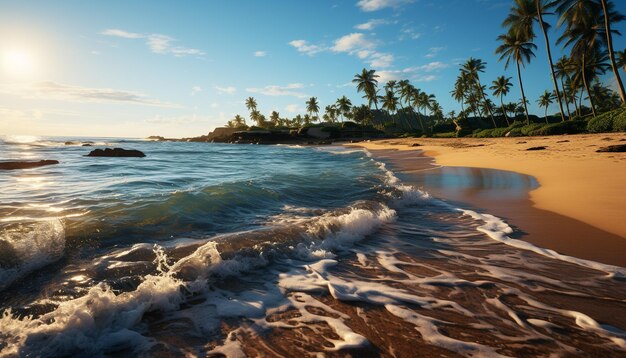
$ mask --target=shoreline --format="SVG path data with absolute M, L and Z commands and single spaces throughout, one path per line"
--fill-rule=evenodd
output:
M 411 184 L 420 185 L 437 197 L 471 206 L 503 218 L 514 228 L 518 237 L 535 244 L 569 255 L 626 267 L 626 222 L 622 219 L 626 211 L 622 203 L 626 189 L 622 188 L 626 180 L 626 155 L 619 153 L 595 153 L 597 148 L 626 141 L 625 133 L 612 133 L 542 137 L 494 138 L 486 139 L 471 138 L 445 139 L 421 138 L 390 139 L 344 144 L 344 146 L 361 147 L 368 149 L 374 157 L 387 163 Z M 478 180 L 493 180 L 491 170 L 501 175 L 507 172 L 534 178 L 538 181 L 538 186 L 527 188 L 513 197 L 507 194 L 512 191 L 491 191 L 489 197 L 485 197 L 486 190 L 444 190 L 424 182 L 424 168 L 443 167 L 447 172 L 463 170 L 459 175 Z M 547 150 L 529 151 L 525 149 L 537 146 L 546 146 Z

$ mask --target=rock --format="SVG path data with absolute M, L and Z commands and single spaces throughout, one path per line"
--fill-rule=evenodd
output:
M 559 140 L 561 141 L 557 141 L 556 143 L 560 143 L 571 142 L 568 140 Z
M 120 148 L 108 148 L 104 149 L 96 149 L 90 152 L 87 156 L 94 157 L 145 157 L 144 153 L 138 150 L 128 150 Z
M 63 145 L 77 145 L 81 143 L 74 141 L 67 141 L 63 143 L 65 144 Z
M 86 143 L 81 145 L 84 147 L 91 147 L 92 145 L 93 144 Z
M 521 142 L 517 142 L 517 144 L 524 144 L 528 142 L 525 141 L 519 141 Z
M 409 146 L 413 147 L 417 147 L 421 146 L 421 144 L 417 143 L 413 143 Z
M 626 152 L 626 144 L 621 144 L 617 145 L 613 145 L 605 147 L 600 148 L 595 151 L 598 152 Z
M 535 147 L 531 147 L 526 149 L 527 151 L 531 151 L 544 150 L 548 147 L 545 146 L 539 146 Z
M 2 162 L 0 162 L 0 170 L 5 170 L 26 169 L 33 168 L 50 165 L 59 164 L 59 161 L 55 160 L 42 160 L 37 162 L 27 161 Z

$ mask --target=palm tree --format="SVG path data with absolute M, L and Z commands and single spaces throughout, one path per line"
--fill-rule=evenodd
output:
M 549 106 L 553 103 L 553 100 L 555 96 L 554 94 L 546 90 L 539 98 L 537 102 L 538 103 L 540 107 L 544 107 L 545 108 L 544 112 L 544 116 L 546 123 L 547 124 L 548 124 L 547 115 L 547 110 Z
M 494 84 L 489 88 L 494 91 L 492 95 L 497 96 L 500 98 L 501 105 L 501 109 L 507 123 L 507 126 L 510 125 L 509 120 L 504 109 L 503 96 L 506 96 L 510 90 L 512 86 L 511 79 L 511 77 L 499 76 L 496 80 L 492 82 Z
M 310 97 L 310 98 L 306 103 L 307 112 L 309 113 L 309 118 L 310 116 L 313 120 L 314 119 L 318 116 L 319 110 L 320 108 L 316 97 Z M 315 116 L 313 116 L 313 113 L 315 113 Z
M 375 72 L 375 70 L 368 70 L 364 68 L 360 74 L 356 74 L 352 82 L 357 84 L 357 92 L 364 92 L 364 96 L 368 101 L 370 108 L 372 103 L 374 104 L 376 109 L 379 110 L 377 105 L 378 101 L 377 90 L 378 81 L 375 79 L 379 77 Z
M 234 119 L 233 120 L 236 127 L 242 127 L 246 125 L 245 120 L 243 117 L 238 114 L 234 117 Z
M 276 111 L 272 111 L 270 115 L 270 120 L 271 124 L 275 127 L 278 127 L 280 124 L 280 116 L 278 112 Z
M 560 80 L 561 84 L 562 92 L 562 96 L 565 101 L 568 118 L 572 119 L 570 111 L 569 104 L 571 101 L 571 96 L 568 96 L 569 92 L 565 85 L 565 79 L 569 79 L 572 68 L 571 61 L 565 56 L 561 56 L 554 66 L 554 72 L 556 76 Z
M 352 104 L 350 100 L 345 96 L 343 96 L 337 100 L 336 104 L 336 108 L 343 121 L 344 120 L 344 116 L 350 112 Z
M 246 100 L 245 104 L 247 109 L 250 111 L 256 110 L 257 108 L 257 104 L 256 100 L 252 97 L 248 97 Z
M 611 14 L 612 10 L 614 6 L 613 3 L 607 0 L 601 0 L 601 4 L 603 9 L 605 30 L 608 51 L 612 69 L 617 83 L 622 104 L 626 104 L 626 95 L 622 81 L 618 71 L 613 50 L 612 34 L 611 27 L 611 22 L 623 21 L 626 17 L 618 13 Z
M 461 71 L 465 72 L 470 82 L 475 84 L 484 102 L 486 102 L 486 97 L 479 77 L 479 73 L 484 71 L 486 63 L 479 59 L 470 58 L 466 62 L 462 67 Z M 488 106 L 490 116 L 492 120 L 495 129 L 497 127 L 495 121 L 493 114 Z
M 506 58 L 505 69 L 507 69 L 512 59 L 516 64 L 518 77 L 526 119 L 528 124 L 530 124 L 526 102 L 521 75 L 520 65 L 530 62 L 530 58 L 535 56 L 533 50 L 536 49 L 536 45 L 527 41 L 517 32 L 513 31 L 503 35 L 501 35 L 497 38 L 503 43 L 496 49 L 495 53 L 500 55 L 499 61 L 501 61 Z
M 394 121 L 392 122 L 396 123 L 395 118 L 392 117 L 392 113 L 393 115 L 397 110 L 398 103 L 398 99 L 392 89 L 388 88 L 385 94 L 382 99 L 382 108 L 386 110 L 387 110 L 389 117 Z
M 566 27 L 562 35 L 557 42 L 564 43 L 564 47 L 571 47 L 571 59 L 578 64 L 581 79 L 584 87 L 587 92 L 591 107 L 593 116 L 596 116 L 595 106 L 593 102 L 593 97 L 590 93 L 590 84 L 592 79 L 587 76 L 592 74 L 599 66 L 588 66 L 588 63 L 595 61 L 597 65 L 602 56 L 600 54 L 605 43 L 607 35 L 602 33 L 606 30 L 603 8 L 597 1 L 581 0 L 560 0 L 556 10 L 561 14 L 560 23 L 566 23 Z M 612 7 L 607 7 L 608 13 L 608 22 L 617 22 L 624 18 L 622 15 L 612 10 Z M 614 30 L 611 30 L 612 33 L 618 33 Z
M 537 21 L 543 34 L 546 46 L 546 50 L 554 87 L 555 92 L 559 99 L 559 105 L 562 121 L 566 121 L 562 106 L 560 96 L 560 91 L 556 79 L 553 67 L 550 43 L 548 37 L 547 31 L 551 26 L 543 20 L 543 16 L 550 13 L 546 12 L 547 7 L 553 6 L 554 2 L 550 2 L 546 5 L 546 0 L 514 0 L 514 4 L 511 9 L 509 14 L 502 25 L 509 28 L 509 32 L 515 32 L 520 38 L 524 38 L 527 42 L 531 42 L 535 39 L 534 27 L 534 22 Z
M 617 65 L 622 68 L 622 70 L 626 72 L 626 50 L 621 50 L 623 51 L 618 51 L 615 53 L 616 57 Z

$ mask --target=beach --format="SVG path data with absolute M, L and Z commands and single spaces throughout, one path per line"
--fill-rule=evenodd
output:
M 626 265 L 626 223 L 623 219 L 624 211 L 624 184 L 626 180 L 626 156 L 621 153 L 597 153 L 598 148 L 625 142 L 626 134 L 616 133 L 539 137 L 497 138 L 480 139 L 476 138 L 454 138 L 450 139 L 420 138 L 392 139 L 362 142 L 347 145 L 367 148 L 376 156 L 386 159 L 395 170 L 408 173 L 431 169 L 437 166 L 494 169 L 519 173 L 534 177 L 539 184 L 534 188 L 528 188 L 528 193 L 514 198 L 484 198 L 471 192 L 439 193 L 442 197 L 469 204 L 505 218 L 507 222 L 525 233 L 524 239 L 539 245 L 567 254 L 622 266 Z M 545 150 L 526 150 L 544 145 Z

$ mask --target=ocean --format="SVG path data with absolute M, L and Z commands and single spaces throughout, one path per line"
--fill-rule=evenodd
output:
M 429 193 L 428 182 L 444 186 L 446 181 L 429 176 L 420 187 L 406 183 L 364 149 L 327 146 L 323 147 L 275 146 L 165 142 L 105 138 L 4 137 L 0 143 L 0 160 L 56 159 L 61 164 L 0 173 L 0 356 L 319 356 L 504 356 L 570 354 L 613 356 L 626 355 L 626 273 L 624 268 L 563 255 L 511 237 L 514 230 L 500 218 L 443 200 Z M 105 158 L 85 156 L 91 149 L 117 147 L 144 151 L 146 158 Z

